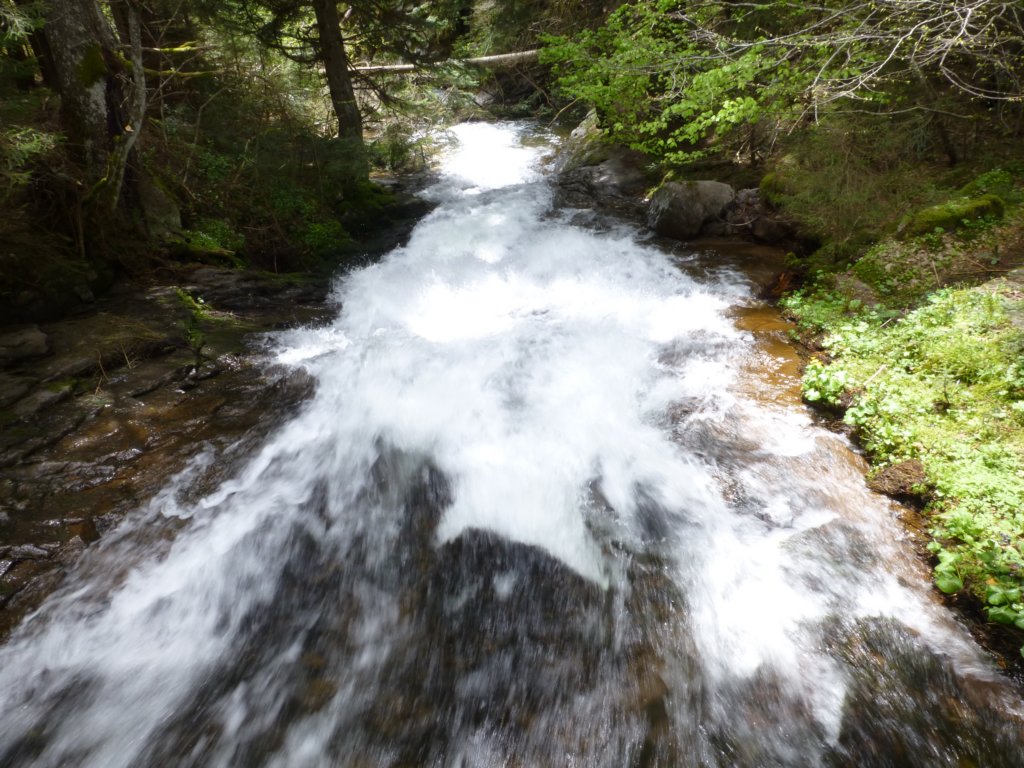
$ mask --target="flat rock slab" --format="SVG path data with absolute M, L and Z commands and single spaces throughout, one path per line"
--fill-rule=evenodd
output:
M 8 366 L 21 360 L 46 356 L 50 351 L 50 342 L 48 336 L 35 325 L 24 326 L 5 329 L 0 335 L 0 368 Z
M 0 373 L 0 408 L 4 408 L 19 400 L 23 397 L 38 383 L 37 379 L 26 376 L 12 375 L 5 373 Z

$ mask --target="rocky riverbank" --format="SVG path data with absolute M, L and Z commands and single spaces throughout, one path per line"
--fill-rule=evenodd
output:
M 5 634 L 57 584 L 65 570 L 92 543 L 153 496 L 190 461 L 217 456 L 208 473 L 212 479 L 226 473 L 233 459 L 293 412 L 312 391 L 312 383 L 301 374 L 267 365 L 260 352 L 266 332 L 327 319 L 337 310 L 328 299 L 331 275 L 286 275 L 197 264 L 177 264 L 145 277 L 121 281 L 80 313 L 54 322 L 0 327 L 0 637 Z M 407 195 L 402 205 L 391 211 L 385 225 L 365 235 L 353 257 L 354 265 L 373 260 L 403 241 L 430 206 Z
M 52 323 L 0 331 L 4 368 L 0 378 L 0 609 L 0 635 L 40 601 L 82 551 L 160 489 L 174 473 L 201 454 L 217 454 L 221 464 L 283 419 L 312 391 L 310 382 L 295 372 L 269 368 L 260 361 L 258 333 L 327 316 L 327 279 L 284 280 L 268 275 L 199 267 L 173 275 L 174 282 L 125 283 L 100 300 L 89 314 Z M 198 329 L 176 293 L 184 291 L 209 307 Z M 189 328 L 204 335 L 201 344 L 188 338 Z

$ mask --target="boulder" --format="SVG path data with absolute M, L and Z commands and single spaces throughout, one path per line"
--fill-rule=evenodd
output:
M 641 216 L 644 206 L 644 194 L 649 184 L 645 166 L 646 158 L 640 153 L 615 146 L 607 151 L 608 157 L 596 165 L 577 167 L 562 173 L 557 179 L 556 204 L 567 207 L 606 210 L 629 216 Z
M 667 182 L 661 185 L 652 197 L 647 210 L 647 225 L 661 236 L 682 240 L 692 239 L 699 234 L 706 223 L 720 218 L 728 205 L 735 199 L 736 193 L 729 185 L 714 181 L 702 180 L 682 182 Z
M 632 217 L 641 217 L 644 209 L 644 197 L 653 180 L 650 175 L 648 158 L 640 152 L 609 143 L 598 126 L 596 114 L 592 112 L 572 133 L 563 146 L 555 161 L 556 185 L 555 203 L 559 206 L 584 209 L 598 209 Z
M 582 167 L 598 165 L 608 159 L 612 146 L 606 140 L 599 126 L 596 112 L 591 111 L 586 117 L 572 132 L 562 145 L 555 160 L 555 172 L 560 173 L 567 173 Z
M 986 218 L 994 220 L 1003 218 L 1005 203 L 995 194 L 987 194 L 972 198 L 966 197 L 958 198 L 920 210 L 904 218 L 897 229 L 904 238 L 932 233 L 937 230 L 944 231 L 951 231 L 967 225 L 972 222 Z
M 909 459 L 884 467 L 873 474 L 868 481 L 868 485 L 873 491 L 898 498 L 913 498 L 920 496 L 920 489 L 926 485 L 927 479 L 923 463 L 916 459 Z
M 718 217 L 705 221 L 700 231 L 700 236 L 717 237 L 736 237 L 752 238 L 756 241 L 770 245 L 780 245 L 788 247 L 796 241 L 796 234 L 793 226 L 782 214 L 763 204 L 761 192 L 757 188 L 739 189 L 732 202 L 728 204 Z
M 48 336 L 35 325 L 29 325 L 16 328 L 12 328 L 0 334 L 0 367 L 6 367 L 20 360 L 45 356 L 50 352 L 50 344 Z

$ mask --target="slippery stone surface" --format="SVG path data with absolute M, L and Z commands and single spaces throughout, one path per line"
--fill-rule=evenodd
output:
M 683 182 L 666 182 L 653 195 L 647 210 L 647 225 L 659 235 L 681 240 L 688 240 L 698 236 L 706 223 L 720 217 L 726 208 L 737 196 L 732 186 L 716 181 L 700 180 Z
M 0 373 L 0 408 L 4 408 L 9 405 L 19 400 L 23 397 L 30 391 L 37 380 L 26 376 L 16 376 Z
M 605 211 L 632 218 L 643 218 L 646 192 L 654 182 L 647 158 L 639 152 L 608 143 L 597 125 L 596 115 L 592 112 L 572 133 L 561 149 L 554 163 L 556 175 L 555 204 L 562 207 Z
M 195 454 L 204 448 L 230 453 L 229 446 L 272 427 L 311 392 L 305 377 L 264 370 L 257 357 L 246 353 L 251 332 L 316 320 L 325 313 L 326 280 L 292 283 L 271 276 L 202 268 L 180 275 L 177 285 L 224 301 L 232 311 L 209 300 L 210 316 L 203 323 L 207 338 L 200 361 L 186 343 L 182 309 L 171 284 L 125 286 L 99 301 L 93 313 L 55 322 L 0 332 L 0 353 L 6 367 L 0 381 L 0 636 L 51 591 L 78 556 L 109 527 L 156 491 Z
M 643 154 L 619 147 L 612 147 L 607 149 L 607 156 L 595 165 L 583 165 L 564 172 L 558 177 L 556 193 L 556 204 L 565 207 L 588 209 L 599 209 L 631 217 L 640 217 L 644 208 L 644 194 L 650 183 Z
M 10 328 L 5 331 L 0 332 L 0 367 L 6 367 L 21 360 L 46 356 L 50 350 L 50 343 L 48 337 L 35 324 L 27 326 Z

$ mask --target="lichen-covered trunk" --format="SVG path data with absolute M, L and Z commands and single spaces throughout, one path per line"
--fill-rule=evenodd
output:
M 71 143 L 80 152 L 89 181 L 94 183 L 105 176 L 107 160 L 113 144 L 113 137 L 124 130 L 121 115 L 122 94 L 117 75 L 122 66 L 115 53 L 116 41 L 109 23 L 95 0 L 49 0 L 43 31 L 50 60 L 46 64 L 54 86 L 60 95 L 62 118 Z
M 353 175 L 366 177 L 368 168 L 364 151 L 362 121 L 349 70 L 349 63 L 341 31 L 337 3 L 333 0 L 314 0 L 313 5 L 316 18 L 321 59 L 324 67 L 332 104 L 338 123 L 338 137 L 351 154 L 353 165 Z
M 145 116 L 147 91 L 142 53 L 142 39 L 139 6 L 130 0 L 122 0 L 118 4 L 126 20 L 128 45 L 130 53 L 131 79 L 125 82 L 125 90 L 129 92 L 125 101 L 123 129 L 112 137 L 112 149 L 107 157 L 105 174 L 93 190 L 95 204 L 101 213 L 113 213 L 118 205 L 130 156 L 140 133 Z

